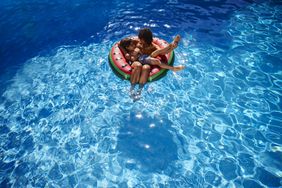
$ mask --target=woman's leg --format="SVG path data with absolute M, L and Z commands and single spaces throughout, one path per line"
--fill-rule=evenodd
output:
M 142 66 L 142 64 L 140 62 L 136 61 L 130 66 L 132 67 L 132 71 L 130 79 L 131 85 L 137 84 L 139 82 Z
M 132 95 L 134 91 L 135 86 L 139 81 L 142 68 L 142 64 L 140 62 L 136 61 L 130 66 L 132 67 L 132 71 L 130 79 L 131 85 L 130 90 L 130 94 Z
M 146 65 L 148 64 L 144 65 L 143 64 L 142 69 L 141 76 L 139 82 L 139 88 L 134 97 L 134 101 L 136 101 L 140 99 L 141 97 L 141 93 L 143 88 L 146 83 L 147 83 L 148 79 L 151 69 L 150 65 Z
M 144 65 L 143 64 L 142 69 L 141 76 L 139 82 L 140 85 L 145 85 L 147 83 L 151 68 L 150 65 L 146 65 L 148 64 Z

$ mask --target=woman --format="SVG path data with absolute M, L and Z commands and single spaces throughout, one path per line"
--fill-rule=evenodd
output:
M 132 68 L 132 70 L 130 80 L 131 84 L 130 91 L 130 96 L 135 100 L 140 98 L 141 93 L 144 86 L 147 82 L 150 73 L 151 67 L 151 66 L 147 64 L 141 64 L 139 60 L 138 62 L 138 59 L 135 59 L 130 55 L 133 54 L 136 47 L 139 43 L 140 42 L 138 39 L 134 39 L 126 38 L 124 39 L 122 39 L 119 45 L 119 47 L 125 56 L 126 60 L 128 61 Z M 139 88 L 136 93 L 134 93 L 134 89 L 137 83 L 138 85 L 139 83 Z

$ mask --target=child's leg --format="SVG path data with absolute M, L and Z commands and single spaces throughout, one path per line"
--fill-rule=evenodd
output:
M 176 47 L 177 47 L 179 42 L 181 38 L 180 35 L 177 35 L 174 39 L 172 43 L 173 47 L 174 50 Z
M 178 46 L 178 42 L 180 41 L 180 37 L 178 34 L 174 39 L 172 43 L 171 43 L 167 46 L 164 48 L 156 50 L 153 52 L 152 53 L 150 56 L 153 57 L 153 58 L 158 56 L 159 55 L 164 55 L 171 52 L 173 50 Z
M 149 58 L 148 60 L 150 63 L 150 65 L 156 65 L 160 67 L 160 68 L 167 69 L 174 71 L 179 71 L 184 69 L 186 67 L 182 65 L 178 66 L 176 66 L 174 67 L 167 64 L 161 62 L 159 59 L 155 58 Z
M 171 44 L 167 44 L 169 45 L 164 48 L 156 50 L 153 52 L 152 52 L 150 56 L 154 58 L 158 56 L 159 55 L 164 55 L 172 51 L 173 49 L 173 45 Z

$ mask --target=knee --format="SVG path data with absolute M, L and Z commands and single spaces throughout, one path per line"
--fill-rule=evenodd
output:
M 141 68 L 142 66 L 142 64 L 140 62 L 136 61 L 134 63 L 133 61 L 132 67 L 135 68 Z
M 151 69 L 150 65 L 143 65 L 142 68 L 142 70 L 147 71 L 149 71 Z
M 161 63 L 162 62 L 158 59 L 154 58 L 155 59 L 151 59 L 152 64 L 155 65 L 160 65 Z
M 161 65 L 161 61 L 157 59 L 155 61 L 155 65 Z

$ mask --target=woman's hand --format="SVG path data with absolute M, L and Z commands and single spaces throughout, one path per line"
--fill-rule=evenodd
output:
M 135 56 L 131 56 L 130 60 L 132 61 L 130 62 L 133 62 L 137 60 L 137 57 Z
M 126 60 L 131 60 L 131 58 L 128 52 L 127 54 L 126 52 L 125 57 Z

